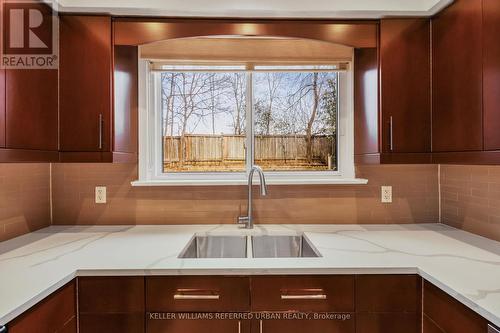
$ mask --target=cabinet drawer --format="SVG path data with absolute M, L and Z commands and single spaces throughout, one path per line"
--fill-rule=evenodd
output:
M 355 333 L 355 321 L 351 319 L 346 321 L 324 320 L 264 320 L 261 322 L 255 319 L 252 323 L 252 333 L 305 333 L 303 332 L 312 333 Z
M 250 325 L 249 321 L 225 320 L 181 320 L 178 319 L 174 320 L 165 320 L 157 321 L 148 319 L 146 332 L 149 333 L 226 333 L 250 333 Z
M 82 313 L 144 313 L 144 277 L 78 277 L 79 312 Z
M 419 312 L 421 308 L 421 278 L 415 275 L 358 275 L 356 278 L 356 312 Z
M 356 333 L 363 333 L 421 333 L 421 318 L 420 314 L 414 313 L 356 313 Z
M 296 276 L 292 277 L 282 276 L 271 276 L 267 277 L 255 277 L 251 279 L 251 287 L 252 311 L 293 311 L 318 312 L 354 312 L 354 276 L 318 276 L 314 277 L 304 276 Z
M 122 313 L 110 313 L 104 314 L 81 314 L 79 318 L 79 333 L 94 333 L 98 332 L 113 333 L 139 333 L 144 332 L 144 327 L 145 317 L 144 313 L 136 313 L 132 314 Z
M 191 311 L 204 312 L 244 312 L 250 310 L 249 279 L 245 277 L 208 277 L 204 276 L 196 277 L 150 277 L 146 278 L 146 308 L 148 312 L 187 312 Z

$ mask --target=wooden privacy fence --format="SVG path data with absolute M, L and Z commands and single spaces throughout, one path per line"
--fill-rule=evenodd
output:
M 186 136 L 164 137 L 164 163 L 187 162 L 187 163 L 206 162 L 241 161 L 245 161 L 245 145 L 246 137 L 243 135 L 184 135 Z M 307 150 L 306 137 L 302 135 L 297 136 L 289 135 L 255 136 L 255 160 L 307 160 Z M 333 144 L 332 137 L 324 136 L 314 136 L 312 139 L 312 152 L 314 160 L 327 164 L 328 156 L 335 155 L 335 147 Z

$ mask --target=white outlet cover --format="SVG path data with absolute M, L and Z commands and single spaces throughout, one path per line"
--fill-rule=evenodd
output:
M 106 187 L 102 186 L 97 186 L 95 189 L 95 203 L 102 204 L 106 203 L 107 198 L 106 197 Z
M 392 186 L 382 186 L 381 189 L 381 202 L 384 203 L 392 203 Z

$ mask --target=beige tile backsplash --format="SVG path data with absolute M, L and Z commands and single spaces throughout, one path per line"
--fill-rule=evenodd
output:
M 137 178 L 137 166 L 129 164 L 52 164 L 53 207 L 53 224 L 85 225 L 140 224 L 205 224 L 234 223 L 237 216 L 246 213 L 246 188 L 242 186 L 206 187 L 132 187 L 129 182 Z M 364 224 L 387 223 L 436 223 L 439 217 L 438 165 L 374 165 L 357 167 L 357 176 L 369 179 L 369 185 L 335 186 L 270 186 L 269 197 L 261 198 L 256 192 L 255 203 L 255 218 L 257 223 L 339 223 L 359 223 Z M 442 223 L 500 241 L 500 166 L 462 166 L 442 165 L 440 173 L 441 189 L 441 213 Z M 50 164 L 0 164 L 0 242 L 50 225 Z M 380 185 L 393 185 L 394 202 L 390 204 L 380 204 Z M 94 188 L 98 185 L 107 186 L 108 204 L 94 204 Z
M 50 225 L 50 164 L 0 164 L 0 241 L 6 240 Z
M 471 232 L 493 239 L 500 241 L 500 166 L 471 166 L 449 165 L 441 165 L 441 208 L 442 222 L 451 226 Z
M 238 216 L 246 212 L 246 188 L 242 186 L 206 187 L 131 187 L 130 182 L 137 178 L 137 165 L 113 164 L 54 164 L 53 169 L 54 224 L 96 224 L 100 225 L 121 224 L 205 224 L 234 223 Z M 268 198 L 261 198 L 256 193 L 254 214 L 256 223 L 315 223 L 319 224 L 330 223 L 435 223 L 438 219 L 438 178 L 437 166 L 427 165 L 388 165 L 384 166 L 361 166 L 357 168 L 357 176 L 369 179 L 369 185 L 337 186 L 270 186 Z M 380 185 L 393 185 L 394 204 L 380 204 Z M 108 204 L 94 204 L 94 188 L 99 185 L 107 186 Z

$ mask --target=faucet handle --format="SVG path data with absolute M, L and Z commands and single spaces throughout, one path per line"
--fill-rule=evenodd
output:
M 242 216 L 238 217 L 237 223 L 240 224 L 247 224 L 249 220 L 249 217 L 247 216 Z

